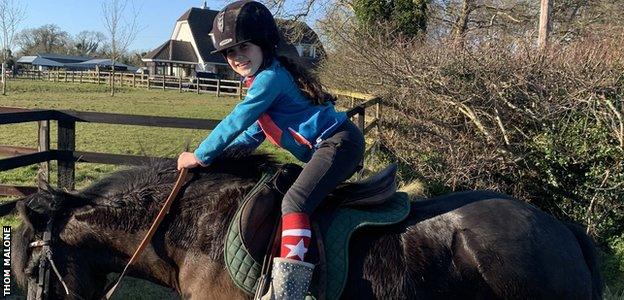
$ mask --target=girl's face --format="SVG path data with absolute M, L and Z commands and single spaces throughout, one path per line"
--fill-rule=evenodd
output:
M 246 42 L 225 50 L 226 58 L 229 64 L 234 71 L 243 77 L 254 75 L 260 67 L 263 61 L 263 54 L 260 47 L 250 42 Z

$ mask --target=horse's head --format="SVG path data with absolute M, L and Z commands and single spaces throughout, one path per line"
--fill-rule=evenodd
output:
M 71 210 L 79 201 L 78 197 L 72 194 L 56 190 L 50 187 L 17 201 L 15 206 L 23 222 L 14 235 L 14 250 L 12 254 L 12 270 L 19 286 L 30 295 L 36 295 L 40 270 L 40 264 L 44 259 L 49 267 L 53 261 L 59 273 L 60 277 L 56 275 L 54 270 L 50 268 L 49 287 L 50 299 L 73 299 L 88 298 L 92 295 L 84 295 L 81 283 L 74 279 L 84 274 L 79 274 L 81 265 L 72 262 L 73 255 L 66 244 L 59 237 L 59 232 L 63 227 Z M 66 293 L 60 278 L 63 278 L 63 282 L 67 284 L 70 294 Z M 46 249 L 51 250 L 47 256 Z

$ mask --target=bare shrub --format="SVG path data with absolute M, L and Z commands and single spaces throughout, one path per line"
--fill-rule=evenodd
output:
M 400 38 L 388 41 L 387 36 L 397 36 L 381 25 L 373 32 L 361 30 L 345 21 L 324 24 L 327 38 L 331 45 L 321 76 L 328 86 L 376 94 L 384 99 L 383 143 L 388 152 L 405 166 L 404 178 L 424 178 L 428 184 L 429 194 L 458 189 L 496 189 L 530 201 L 563 219 L 572 219 L 585 223 L 593 234 L 605 236 L 624 232 L 624 132 L 623 114 L 624 74 L 624 31 L 616 28 L 604 29 L 609 38 L 598 34 L 555 45 L 543 53 L 538 53 L 532 40 L 499 37 L 496 41 L 461 43 Z

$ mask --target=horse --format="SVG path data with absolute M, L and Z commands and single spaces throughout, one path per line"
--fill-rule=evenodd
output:
M 530 204 L 493 191 L 464 191 L 427 199 L 413 199 L 408 217 L 400 223 L 386 227 L 360 229 L 352 236 L 347 282 L 341 298 L 349 299 L 602 299 L 602 283 L 593 242 L 579 227 L 561 222 Z M 34 287 L 37 276 L 37 258 L 41 250 L 31 244 L 38 241 L 50 220 L 52 237 L 52 257 L 60 276 L 51 275 L 51 299 L 99 299 L 104 295 L 108 273 L 120 273 L 149 227 L 177 178 L 174 161 L 166 160 L 118 171 L 78 192 L 61 191 L 50 188 L 18 200 L 16 206 L 23 221 L 13 238 L 12 270 L 20 287 Z M 129 275 L 175 289 L 183 299 L 248 299 L 252 297 L 235 286 L 225 267 L 223 246 L 228 225 L 241 201 L 261 177 L 263 168 L 277 164 L 267 155 L 252 154 L 241 157 L 221 157 L 209 166 L 191 169 L 192 178 L 187 182 L 140 259 L 129 269 Z

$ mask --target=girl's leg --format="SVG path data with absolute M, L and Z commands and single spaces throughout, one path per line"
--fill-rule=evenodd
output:
M 303 261 L 308 248 L 311 236 L 309 217 L 322 201 L 336 186 L 350 177 L 355 173 L 364 153 L 364 138 L 358 128 L 351 121 L 346 121 L 333 135 L 321 143 L 309 162 L 305 166 L 297 179 L 285 195 L 282 204 L 282 228 L 281 257 L 295 259 Z

